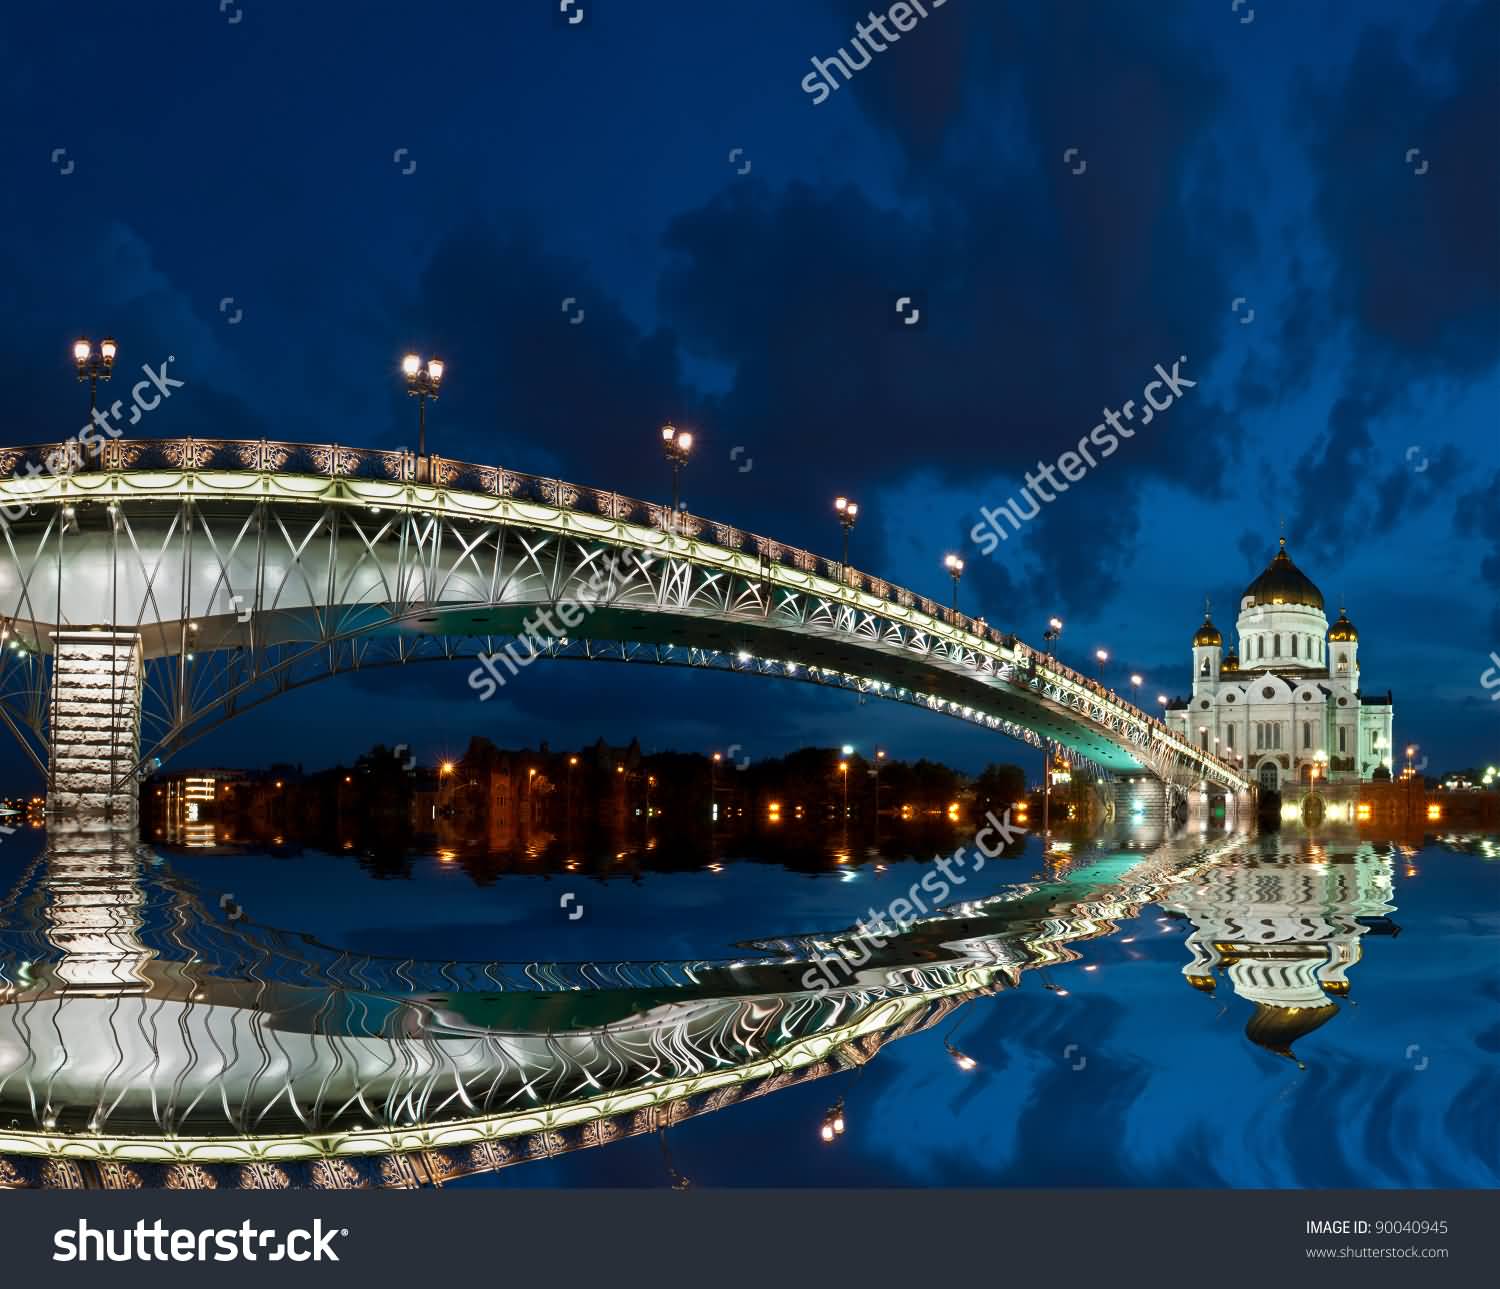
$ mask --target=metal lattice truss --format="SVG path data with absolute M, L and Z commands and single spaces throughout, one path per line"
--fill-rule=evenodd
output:
M 363 667 L 487 655 L 467 683 L 482 694 L 511 679 L 534 658 L 644 662 L 735 671 L 834 686 L 955 715 L 1036 745 L 1050 739 L 1104 769 L 1245 786 L 1238 773 L 1122 699 L 1014 638 L 904 590 L 778 543 L 612 494 L 438 460 L 432 471 L 446 486 L 413 483 L 403 454 L 197 440 L 109 445 L 108 468 L 53 476 L 0 478 L 0 504 L 27 512 L 0 532 L 0 614 L 6 634 L 0 672 L 0 718 L 45 766 L 52 630 L 97 627 L 139 633 L 145 658 L 140 759 L 115 785 L 241 711 L 312 681 Z M 16 463 L 13 449 L 0 454 L 0 475 Z

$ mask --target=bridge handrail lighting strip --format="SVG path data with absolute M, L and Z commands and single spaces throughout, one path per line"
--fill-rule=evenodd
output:
M 1102 720 L 1140 727 L 1136 742 L 1192 764 L 1221 783 L 1249 786 L 1241 771 L 1175 734 L 1163 721 L 1015 636 L 917 593 L 822 556 L 721 522 L 685 513 L 673 518 L 670 507 L 549 477 L 429 456 L 429 483 L 417 482 L 417 456 L 409 451 L 266 440 L 194 439 L 121 439 L 104 444 L 98 465 L 84 461 L 77 441 L 0 448 L 0 505 L 34 505 L 180 496 L 378 506 L 480 521 L 521 523 L 682 557 L 839 602 L 855 609 L 881 613 L 1009 668 L 1014 681 L 1034 680 L 1076 700 L 1098 706 Z

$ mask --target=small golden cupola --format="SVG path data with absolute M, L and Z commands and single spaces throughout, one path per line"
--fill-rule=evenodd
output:
M 1347 642 L 1358 643 L 1358 634 L 1356 628 L 1348 619 L 1346 609 L 1341 606 L 1339 619 L 1330 627 L 1328 638 L 1330 642 Z
M 1214 647 L 1222 647 L 1222 637 L 1217 627 L 1212 623 L 1210 615 L 1206 612 L 1203 624 L 1196 631 L 1192 642 L 1194 648 L 1207 646 Z

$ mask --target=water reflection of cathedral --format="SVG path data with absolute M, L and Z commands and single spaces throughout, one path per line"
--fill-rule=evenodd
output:
M 0 909 L 0 1187 L 424 1186 L 651 1132 L 801 1083 L 860 1069 L 888 1042 L 934 1026 L 971 1001 L 1016 988 L 1032 969 L 1060 999 L 1069 993 L 1045 976 L 1152 903 L 1192 919 L 1190 983 L 1212 991 L 1221 980 L 1254 1005 L 1248 1036 L 1292 1060 L 1292 1044 L 1336 1013 L 1364 935 L 1390 926 L 1391 858 L 1368 844 L 1335 858 L 1276 856 L 1273 842 L 1172 843 L 1145 854 L 1104 847 L 1071 858 L 1050 875 L 932 911 L 877 945 L 857 926 L 737 944 L 734 958 L 612 962 L 461 962 L 363 954 L 256 922 L 226 896 L 216 903 L 131 835 L 54 832 Z M 808 985 L 809 967 L 832 963 L 826 988 Z M 960 1070 L 974 1065 L 944 1039 Z
M 1350 991 L 1349 969 L 1361 959 L 1361 939 L 1368 934 L 1395 934 L 1400 929 L 1390 920 L 1393 862 L 1387 848 L 1363 843 L 1352 853 L 1323 858 L 1318 851 L 1293 857 L 1273 855 L 1216 868 L 1164 907 L 1182 912 L 1195 925 L 1186 942 L 1193 959 L 1182 970 L 1191 986 L 1213 996 L 1223 984 L 1254 1007 L 1245 1034 L 1256 1045 L 1303 1066 L 1292 1045 L 1335 1017 Z

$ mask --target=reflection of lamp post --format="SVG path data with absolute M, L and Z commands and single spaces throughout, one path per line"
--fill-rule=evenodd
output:
M 670 423 L 661 426 L 661 437 L 664 454 L 672 469 L 672 490 L 671 531 L 675 532 L 680 501 L 680 476 L 682 468 L 687 464 L 693 444 L 694 436 L 690 431 L 680 431 Z
M 944 563 L 950 574 L 953 582 L 952 601 L 952 609 L 956 615 L 958 609 L 958 594 L 959 584 L 964 567 L 964 561 L 956 555 L 951 553 L 945 556 Z
M 568 835 L 571 840 L 573 821 L 573 773 L 579 758 L 575 755 L 570 755 L 568 759 L 567 792 L 567 805 Z
M 944 1040 L 944 1047 L 961 1070 L 966 1072 L 971 1071 L 977 1067 L 977 1062 L 971 1057 L 960 1051 L 950 1041 Z
M 858 511 L 858 504 L 840 495 L 833 502 L 843 531 L 843 558 L 840 572 L 847 574 L 850 534 L 855 524 Z
M 880 766 L 886 756 L 884 749 L 877 749 L 875 753 L 875 766 L 874 773 L 875 785 L 874 818 L 875 841 L 878 846 L 879 839 L 880 811 L 880 782 L 879 778 Z
M 1408 785 L 1407 794 L 1407 819 L 1410 823 L 1411 815 L 1411 805 L 1413 772 L 1413 759 L 1416 749 L 1416 745 L 1408 745 L 1405 750 L 1406 754 L 1406 776 Z
M 848 806 L 848 775 L 849 765 L 847 761 L 841 759 L 837 766 L 843 778 L 843 817 L 846 823 L 849 815 Z
M 820 1139 L 826 1143 L 831 1143 L 835 1137 L 841 1135 L 845 1132 L 844 1102 L 842 1096 L 827 1112 L 820 1127 Z
M 1049 741 L 1043 737 L 1042 746 L 1044 757 L 1044 801 L 1042 843 L 1044 858 L 1046 850 L 1046 843 L 1050 830 L 1050 798 L 1051 754 Z
M 711 825 L 717 821 L 716 783 L 716 772 L 721 759 L 721 753 L 714 752 L 711 758 L 710 771 Z

